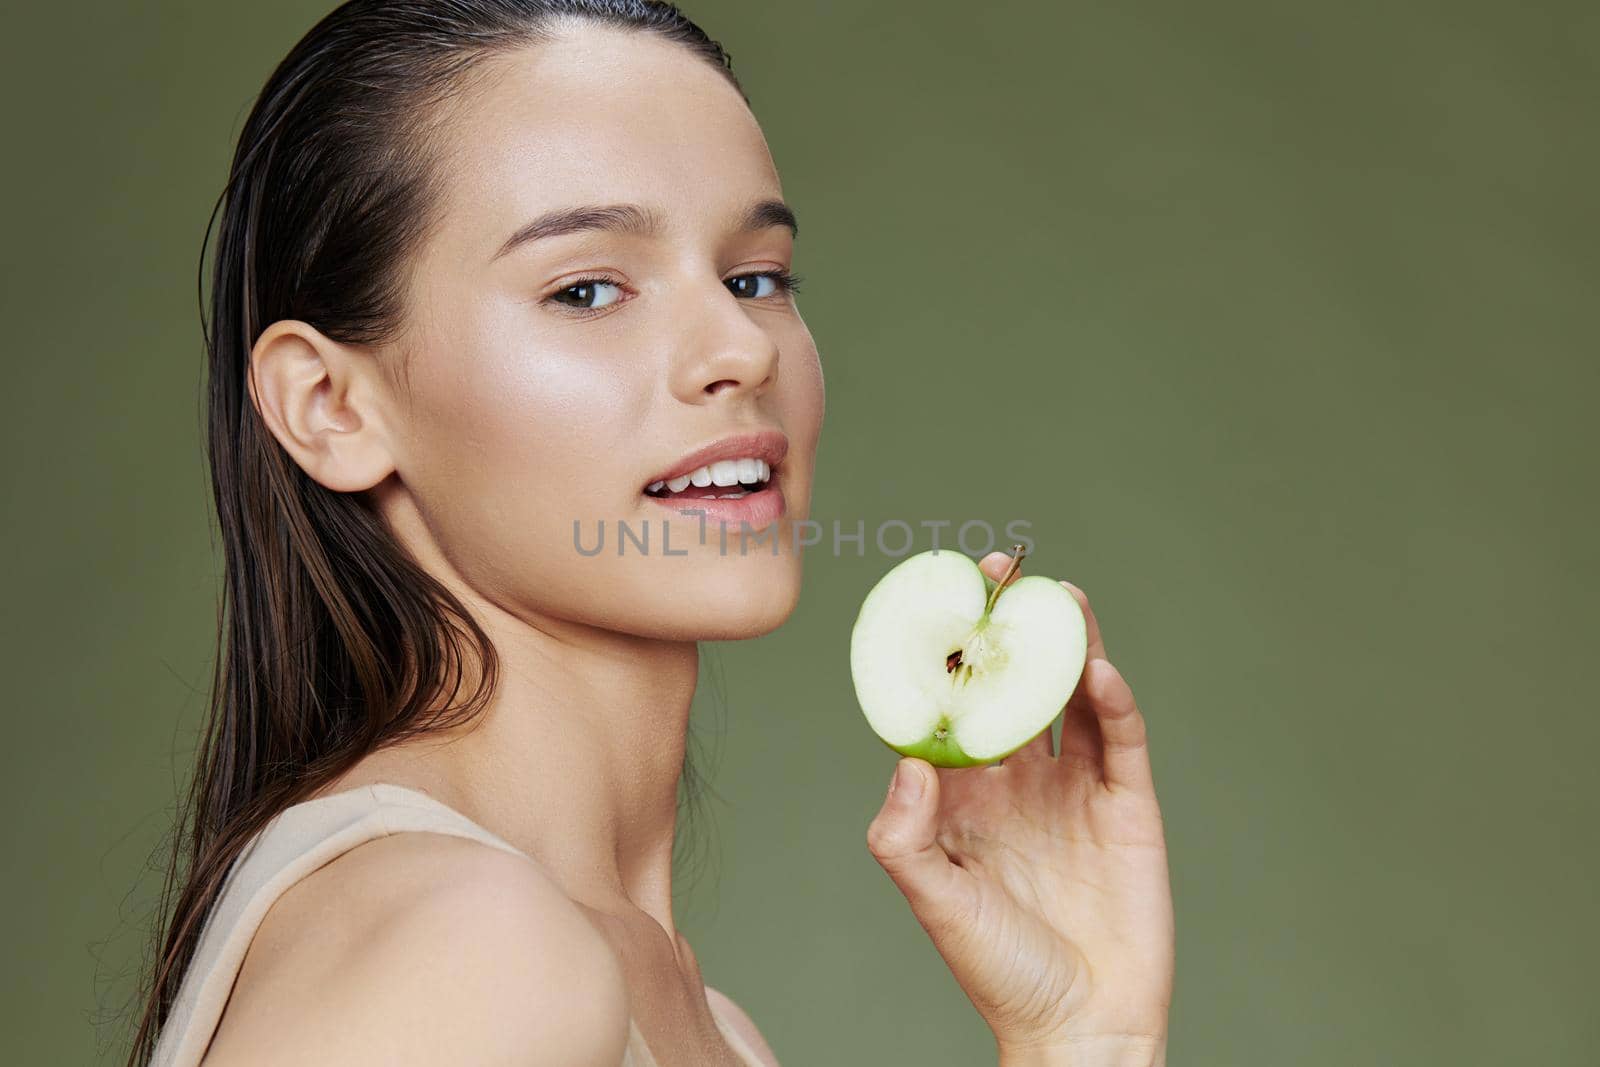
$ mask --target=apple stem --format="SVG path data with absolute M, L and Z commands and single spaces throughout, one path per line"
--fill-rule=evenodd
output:
M 990 594 L 984 610 L 985 617 L 992 611 L 1000 594 L 1019 569 L 1022 560 L 1026 554 L 1025 545 L 1018 544 L 1013 547 L 1011 560 L 1004 574 Z

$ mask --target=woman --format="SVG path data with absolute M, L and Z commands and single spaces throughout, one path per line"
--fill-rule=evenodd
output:
M 776 1064 L 754 1023 L 727 996 L 707 987 L 671 910 L 671 857 L 699 640 L 753 637 L 779 627 L 797 602 L 801 569 L 793 525 L 808 514 L 824 390 L 816 347 L 792 299 L 794 223 L 761 131 L 720 47 L 669 4 L 606 0 L 356 0 L 327 15 L 275 70 L 244 127 L 228 183 L 211 290 L 209 449 L 227 564 L 225 639 L 187 823 L 132 1063 L 193 1064 Z M 867 842 L 995 1034 L 1001 1063 L 1162 1063 L 1174 936 L 1163 837 L 1139 715 L 1089 616 L 1092 658 L 1066 712 L 1059 759 L 1049 730 L 1002 766 L 949 772 L 906 758 Z M 780 551 L 722 552 L 715 530 L 742 523 L 776 537 Z M 636 551 L 591 550 L 625 524 Z

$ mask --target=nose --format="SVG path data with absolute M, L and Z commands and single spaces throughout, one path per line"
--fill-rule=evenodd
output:
M 674 392 L 686 403 L 701 403 L 709 397 L 744 393 L 754 397 L 764 393 L 776 379 L 779 359 L 778 340 L 758 321 L 765 312 L 753 312 L 742 306 L 746 302 L 719 283 L 703 302 L 693 305 L 694 322 L 684 335 L 683 356 L 678 362 L 674 377 Z

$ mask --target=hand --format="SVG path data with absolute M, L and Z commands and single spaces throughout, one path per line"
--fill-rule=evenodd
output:
M 1163 822 L 1154 790 L 1144 722 L 1129 687 L 1107 658 L 1097 622 L 1082 591 L 1063 581 L 1084 610 L 1088 641 L 1086 668 L 1064 711 L 1059 757 L 1049 728 L 998 765 L 943 770 L 916 758 L 902 758 L 885 804 L 868 829 L 868 848 L 903 894 L 959 983 L 995 1034 L 1003 1059 L 1035 1057 L 1042 1063 L 1057 1049 L 1060 1062 L 1163 1062 L 1174 974 L 1175 929 Z M 992 580 L 1001 581 L 1011 558 L 996 551 L 979 563 Z M 1142 1060 L 1117 1059 L 1119 1049 L 1139 1050 Z

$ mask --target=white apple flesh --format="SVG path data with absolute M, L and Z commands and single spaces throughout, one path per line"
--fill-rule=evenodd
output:
M 1023 576 L 1001 587 L 964 554 L 939 548 L 908 557 L 885 574 L 867 594 L 854 625 L 851 641 L 851 669 L 857 698 L 871 729 L 893 750 L 940 767 L 976 766 L 995 762 L 1017 751 L 1049 726 L 1074 691 L 1086 663 L 1087 627 L 1077 599 L 1059 582 L 1041 575 Z M 1018 545 L 1011 572 L 1022 556 Z

